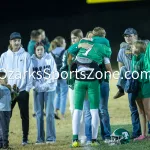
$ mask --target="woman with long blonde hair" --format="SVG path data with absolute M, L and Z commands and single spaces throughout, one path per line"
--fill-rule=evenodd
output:
M 132 49 L 134 56 L 133 54 L 132 63 L 132 72 L 137 71 L 139 75 L 138 81 L 139 83 L 138 95 L 136 99 L 136 104 L 138 109 L 140 121 L 141 126 L 141 130 L 142 134 L 138 137 L 133 140 L 136 141 L 140 141 L 146 139 L 147 135 L 147 121 L 150 121 L 150 90 L 149 73 L 146 71 L 148 71 L 146 68 L 146 63 L 144 62 L 145 56 L 145 49 L 148 54 L 150 43 L 147 48 L 146 50 L 146 45 L 144 41 L 137 41 L 132 45 Z M 147 59 L 147 54 L 146 56 Z
M 60 36 L 57 36 L 51 43 L 50 48 L 51 49 L 49 49 L 55 60 L 57 67 L 57 69 L 59 73 L 59 77 L 57 81 L 56 93 L 55 106 L 55 117 L 56 119 L 60 119 L 58 113 L 60 109 L 61 116 L 61 119 L 65 119 L 66 104 L 67 102 L 68 87 L 66 79 L 65 79 L 62 77 L 60 68 L 62 67 L 62 63 L 63 55 L 64 54 L 66 50 L 65 51 L 66 47 L 66 42 L 64 38 Z

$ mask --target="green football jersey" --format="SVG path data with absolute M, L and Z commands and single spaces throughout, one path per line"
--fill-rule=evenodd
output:
M 111 49 L 109 45 L 109 41 L 105 38 L 97 37 L 93 37 L 92 39 L 88 39 L 84 38 L 81 40 L 80 41 L 80 42 L 73 45 L 68 49 L 68 52 L 74 56 L 77 56 L 87 58 L 92 60 L 98 63 L 98 64 L 102 64 L 104 57 L 108 57 L 108 59 L 111 55 Z M 78 45 L 81 43 L 87 43 L 93 46 L 92 47 L 92 48 L 87 49 L 83 48 L 78 48 Z

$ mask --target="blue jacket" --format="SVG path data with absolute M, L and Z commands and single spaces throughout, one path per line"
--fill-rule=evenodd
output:
M 11 93 L 9 89 L 7 87 L 0 85 L 0 111 L 11 111 Z

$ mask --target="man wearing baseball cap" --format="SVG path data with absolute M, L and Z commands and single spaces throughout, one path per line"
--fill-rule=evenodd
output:
M 29 92 L 32 87 L 32 78 L 29 77 L 29 72 L 31 72 L 32 71 L 31 66 L 31 59 L 29 53 L 27 53 L 24 49 L 21 44 L 21 40 L 22 38 L 19 32 L 14 32 L 10 35 L 10 39 L 9 41 L 10 45 L 8 46 L 8 50 L 1 55 L 0 60 L 0 66 L 7 71 L 8 79 L 8 84 L 12 85 L 10 86 L 16 85 L 19 89 L 19 93 L 17 97 L 12 101 L 12 111 L 17 101 L 19 107 L 21 119 L 22 119 L 22 126 L 23 136 L 22 145 L 24 145 L 28 144 L 28 140 L 29 124 Z M 21 76 L 19 78 L 18 75 L 18 71 Z M 10 72 L 12 73 L 13 71 L 13 74 L 10 74 Z
M 119 90 L 115 96 L 114 95 L 114 99 L 116 99 L 124 95 L 125 78 L 125 72 L 131 70 L 131 66 L 132 54 L 131 46 L 134 42 L 138 40 L 138 35 L 136 30 L 132 28 L 127 28 L 124 32 L 123 36 L 125 40 L 125 42 L 121 48 L 120 48 L 117 59 L 118 63 L 118 65 L 120 72 L 119 80 L 118 81 L 117 86 Z M 134 94 L 130 93 L 128 95 L 129 105 L 131 113 L 132 126 L 133 126 L 132 138 L 135 138 L 141 135 L 141 129 L 140 125 L 139 116 L 137 108 L 135 101 L 136 97 Z M 124 78 L 122 78 L 123 76 Z
M 120 77 L 118 81 L 117 86 L 119 90 L 117 94 L 114 97 L 114 99 L 116 99 L 124 95 L 124 90 L 123 90 L 125 82 L 126 81 L 122 79 L 123 74 L 125 74 L 125 71 L 130 71 L 131 62 L 132 58 L 132 53 L 131 48 L 130 48 L 133 43 L 138 39 L 138 35 L 136 30 L 132 28 L 127 28 L 124 32 L 123 36 L 125 40 L 125 42 L 121 43 L 121 47 L 119 52 L 118 55 L 117 59 L 120 72 Z
M 123 36 L 130 35 L 138 35 L 136 30 L 133 28 L 127 28 L 124 32 Z
M 13 32 L 10 36 L 10 40 L 17 39 L 21 39 L 21 37 L 20 33 L 16 32 Z

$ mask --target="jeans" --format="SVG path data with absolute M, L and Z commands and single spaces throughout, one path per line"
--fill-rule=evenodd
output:
M 85 120 L 85 131 L 86 139 L 87 141 L 91 141 L 92 139 L 92 128 L 91 123 L 92 117 L 90 111 L 90 102 L 87 100 L 85 100 L 84 103 L 84 110 L 85 116 L 84 114 Z
M 10 119 L 11 111 L 0 111 L 0 145 L 9 144 L 8 138 L 9 132 L 9 127 Z
M 55 91 L 43 92 L 35 92 L 34 90 L 34 103 L 36 106 L 36 113 L 37 129 L 37 142 L 41 142 L 40 143 L 45 141 L 45 137 L 44 124 L 44 115 L 43 110 L 44 112 L 44 107 L 45 105 L 46 119 L 46 141 L 55 141 L 56 139 L 55 123 L 54 114 L 54 103 L 55 95 Z
M 137 137 L 137 136 L 141 135 L 141 128 L 140 123 L 139 116 L 135 100 L 136 100 L 136 95 L 131 93 L 128 94 L 129 106 L 131 114 L 131 118 L 133 130 L 132 135 L 133 137 Z
M 108 106 L 109 90 L 109 83 L 107 82 L 102 82 L 100 88 L 101 93 L 100 100 L 99 111 L 100 117 L 101 133 L 102 139 L 109 138 L 111 133 L 110 122 L 110 120 L 108 110 Z M 87 141 L 91 141 L 91 137 L 92 133 L 91 128 L 91 118 L 90 109 L 90 105 L 89 101 L 84 101 L 84 105 L 85 117 L 85 132 L 87 139 Z
M 126 67 L 124 66 L 122 66 L 120 70 L 120 74 L 117 84 L 117 86 L 122 88 L 123 89 L 124 89 L 126 82 L 125 74 L 127 70 L 128 71 Z
M 104 141 L 106 138 L 110 138 L 111 133 L 110 120 L 109 114 L 108 112 L 108 108 L 109 92 L 109 83 L 107 82 L 102 82 L 101 85 L 101 90 L 100 88 L 101 92 L 100 105 L 99 107 L 100 117 L 101 136 Z
M 60 109 L 61 114 L 64 115 L 66 110 L 67 95 L 68 93 L 68 86 L 66 82 L 67 81 L 63 79 L 59 79 L 58 81 L 57 79 L 57 85 L 56 92 L 57 96 L 56 94 L 55 105 L 55 109 L 58 110 Z

